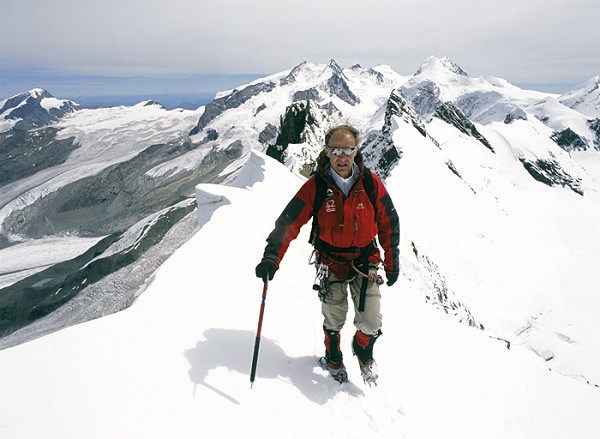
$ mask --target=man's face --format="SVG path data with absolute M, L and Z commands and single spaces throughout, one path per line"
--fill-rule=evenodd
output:
M 327 146 L 331 148 L 340 148 L 342 149 L 355 148 L 353 153 L 349 155 L 345 154 L 335 155 L 326 149 L 326 155 L 329 159 L 332 167 L 341 177 L 348 178 L 352 173 L 352 165 L 357 152 L 356 140 L 350 132 L 343 130 L 338 130 L 332 134 Z

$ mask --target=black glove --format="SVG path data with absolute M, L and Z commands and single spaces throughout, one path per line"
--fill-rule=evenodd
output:
M 278 268 L 275 263 L 271 260 L 267 259 L 263 259 L 256 267 L 255 270 L 256 276 L 264 281 L 271 280 L 273 279 L 274 275 Z
M 391 273 L 386 273 L 387 281 L 387 286 L 392 286 L 397 280 L 399 276 L 399 273 L 397 272 L 389 272 Z

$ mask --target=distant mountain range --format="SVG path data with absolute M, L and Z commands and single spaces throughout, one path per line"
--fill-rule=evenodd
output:
M 398 133 L 398 120 L 406 122 L 425 138 L 443 148 L 459 139 L 468 139 L 493 157 L 503 154 L 504 146 L 530 178 L 551 188 L 566 188 L 582 198 L 598 190 L 600 179 L 600 101 L 597 77 L 563 96 L 518 88 L 494 76 L 471 77 L 450 59 L 430 57 L 411 75 L 402 76 L 385 64 L 368 69 L 357 64 L 345 69 L 332 60 L 327 64 L 305 63 L 219 94 L 210 102 L 193 110 L 178 109 L 170 110 L 151 100 L 129 106 L 89 109 L 71 101 L 57 99 L 45 90 L 37 89 L 0 101 L 0 250 L 7 257 L 21 248 L 60 237 L 71 239 L 98 239 L 77 257 L 61 258 L 60 254 L 37 267 L 0 262 L 0 329 L 6 346 L 127 307 L 143 289 L 144 283 L 164 260 L 193 234 L 197 225 L 194 187 L 201 182 L 234 186 L 253 149 L 265 153 L 285 164 L 291 172 L 308 177 L 330 126 L 348 122 L 360 129 L 365 163 L 385 179 L 403 158 L 403 140 Z M 446 166 L 467 184 L 467 172 L 449 158 Z M 478 325 L 465 308 L 465 320 Z
M 77 102 L 83 108 L 87 108 L 92 109 L 105 107 L 128 106 L 132 106 L 144 101 L 151 100 L 159 102 L 163 106 L 168 109 L 176 109 L 178 108 L 190 110 L 194 110 L 211 102 L 214 97 L 214 93 L 154 93 L 150 95 L 135 94 L 131 95 L 110 95 L 88 96 L 70 96 L 67 99 Z

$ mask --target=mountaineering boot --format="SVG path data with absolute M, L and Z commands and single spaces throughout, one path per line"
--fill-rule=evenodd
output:
M 328 371 L 334 380 L 338 381 L 339 383 L 343 383 L 348 381 L 348 376 L 347 371 L 343 362 L 342 361 L 338 362 L 328 361 L 326 357 L 322 357 L 319 359 L 319 363 L 322 367 L 324 369 Z
M 325 342 L 326 351 L 325 356 L 319 359 L 319 363 L 330 372 L 331 376 L 337 381 L 341 383 L 348 381 L 348 375 L 343 360 L 343 356 L 339 346 L 340 346 L 340 331 L 328 330 L 324 328 L 325 337 L 324 344 Z
M 377 338 L 381 335 L 381 331 L 379 331 L 373 335 L 367 335 L 362 332 L 357 330 L 354 336 L 352 345 L 353 353 L 357 356 L 362 377 L 365 382 L 370 385 L 375 384 L 378 378 L 378 374 L 377 365 L 373 357 L 373 347 Z
M 374 359 L 375 358 L 371 358 L 365 362 L 359 359 L 358 360 L 360 368 L 361 374 L 365 383 L 369 384 L 370 387 L 373 384 L 377 385 L 378 374 L 377 365 Z

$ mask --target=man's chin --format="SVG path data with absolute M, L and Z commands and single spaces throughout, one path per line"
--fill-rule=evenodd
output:
M 334 170 L 340 175 L 342 175 L 350 172 L 351 168 L 349 165 L 345 165 L 343 166 L 338 166 L 334 167 Z

